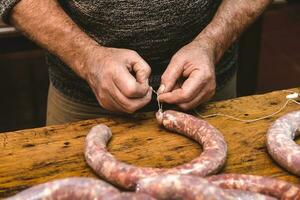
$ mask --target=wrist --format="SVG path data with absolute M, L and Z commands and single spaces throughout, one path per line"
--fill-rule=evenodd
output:
M 230 45 L 229 36 L 217 27 L 213 27 L 215 26 L 211 23 L 195 38 L 195 41 L 204 46 L 206 46 L 206 48 L 210 50 L 213 56 L 215 64 L 217 64 L 225 52 L 226 50 Z
M 219 59 L 219 54 L 220 54 L 217 42 L 211 38 L 203 35 L 199 36 L 191 42 L 198 46 L 199 49 L 200 47 L 200 51 L 205 52 L 205 54 L 209 56 L 213 63 L 213 64 L 217 64 L 217 63 Z
M 88 42 L 80 48 L 78 48 L 78 53 L 75 53 L 73 56 L 72 63 L 71 65 L 74 71 L 82 78 L 86 80 L 88 80 L 87 79 L 89 75 L 90 69 L 95 62 L 95 58 L 96 59 L 103 56 L 105 51 L 104 49 L 106 48 L 100 45 L 95 41 L 92 40 Z

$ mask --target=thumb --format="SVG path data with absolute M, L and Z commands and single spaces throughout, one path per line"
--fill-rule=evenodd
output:
M 167 67 L 161 78 L 161 84 L 158 90 L 158 94 L 169 92 L 172 90 L 175 85 L 177 81 L 181 76 L 183 72 L 183 62 L 176 59 L 172 59 Z

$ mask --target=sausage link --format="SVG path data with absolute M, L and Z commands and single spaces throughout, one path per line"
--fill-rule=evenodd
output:
M 122 192 L 124 193 L 121 193 L 117 195 L 115 195 L 111 197 L 107 198 L 107 200 L 155 200 L 157 199 L 152 197 L 152 196 L 142 193 Z
M 78 199 L 91 200 L 106 200 L 110 199 L 117 200 L 121 200 L 125 199 L 130 200 L 153 200 L 155 199 L 145 194 L 124 193 L 120 193 L 118 189 L 103 181 L 91 178 L 84 178 L 76 177 L 74 178 L 69 178 L 57 180 L 38 185 L 25 190 L 19 193 L 14 196 L 8 198 L 5 200 L 39 200 L 43 199 L 52 200 L 74 200 Z
M 137 181 L 143 178 L 165 174 L 193 174 L 199 176 L 204 176 L 215 173 L 224 165 L 226 156 L 227 148 L 225 141 L 219 131 L 204 121 L 189 115 L 173 111 L 167 111 L 163 113 L 163 117 L 161 121 L 167 129 L 183 134 L 199 142 L 203 147 L 203 153 L 198 157 L 188 163 L 169 169 L 138 167 L 116 160 L 106 149 L 106 145 L 112 135 L 110 129 L 104 125 L 98 125 L 92 128 L 86 137 L 85 156 L 88 165 L 102 178 L 114 184 L 127 189 L 134 189 Z
M 234 189 L 223 189 L 226 193 L 232 197 L 231 199 L 242 200 L 275 200 L 278 199 L 267 195 L 265 195 L 258 193 L 246 191 Z
M 236 199 L 243 200 L 274 200 L 274 198 L 266 196 L 256 193 L 247 192 L 235 190 L 224 190 L 211 183 L 203 178 L 193 176 L 189 175 L 164 175 L 166 176 L 161 176 L 146 178 L 139 181 L 136 188 L 136 192 L 140 192 L 148 194 L 158 199 L 163 200 L 208 200 L 232 200 Z
M 176 167 L 176 170 L 180 170 L 180 174 L 191 174 L 203 177 L 208 175 L 217 173 L 221 169 L 225 163 L 227 154 L 227 145 L 223 136 L 217 129 L 205 121 L 190 115 L 184 113 L 171 110 L 168 110 L 162 113 L 160 112 L 156 113 L 158 123 L 162 124 L 167 130 L 176 132 L 183 135 L 188 137 L 198 142 L 202 146 L 203 150 L 201 155 L 190 162 L 184 165 Z
M 216 175 L 208 177 L 206 179 L 220 187 L 226 189 L 235 189 L 259 193 L 275 197 L 280 199 L 289 200 L 295 199 L 300 199 L 300 188 L 296 185 L 280 180 L 272 178 L 259 176 L 250 175 L 236 174 L 223 174 L 219 175 Z
M 276 120 L 269 129 L 267 133 L 267 148 L 269 153 L 276 162 L 284 168 L 293 173 L 300 176 L 300 147 L 294 142 L 294 138 L 300 133 L 299 129 L 300 127 L 300 111 L 294 111 L 283 116 Z

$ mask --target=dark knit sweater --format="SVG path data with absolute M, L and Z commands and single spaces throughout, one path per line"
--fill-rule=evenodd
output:
M 174 53 L 191 41 L 202 31 L 212 19 L 221 1 L 222 0 L 70 0 L 60 1 L 62 7 L 71 18 L 77 23 L 79 27 L 100 44 L 104 46 L 110 47 L 131 49 L 137 51 L 148 63 L 152 69 L 152 74 L 150 80 L 150 84 L 155 88 L 160 84 L 160 77 Z M 47 53 L 46 57 L 49 67 L 50 79 L 53 85 L 60 91 L 76 101 L 89 104 L 98 104 L 94 96 L 87 83 L 81 79 L 67 66 L 55 56 Z M 237 53 L 237 45 L 233 45 L 225 54 L 222 59 L 216 67 L 217 87 L 221 88 L 234 73 L 236 69 Z M 19 0 L 0 0 L 0 15 L 6 23 L 11 9 Z

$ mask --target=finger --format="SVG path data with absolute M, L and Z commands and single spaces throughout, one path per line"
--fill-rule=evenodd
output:
M 172 92 L 160 94 L 159 97 L 158 97 L 161 102 L 165 102 L 171 104 L 179 104 L 188 102 L 192 101 L 200 92 L 202 88 L 203 89 L 206 83 L 202 81 L 197 77 L 198 73 L 195 73 L 195 75 L 191 74 L 191 77 L 190 77 L 185 81 L 181 87 L 181 88 L 173 90 Z
M 132 113 L 141 108 L 151 101 L 152 93 L 152 89 L 151 91 L 150 87 L 146 95 L 142 98 L 128 98 L 125 96 L 115 87 L 114 93 L 112 95 L 119 105 L 128 113 Z
M 177 82 L 176 83 L 174 86 L 173 90 L 180 89 L 181 88 L 181 84 Z M 157 96 L 157 100 L 161 102 L 161 100 L 159 100 L 159 96 L 163 94 L 161 94 Z M 169 93 L 164 93 L 167 94 Z
M 137 98 L 144 97 L 147 93 L 149 88 L 148 84 L 142 84 L 138 82 L 137 81 L 134 76 L 130 73 L 126 67 L 120 67 L 119 72 L 118 70 L 118 75 L 114 77 L 114 83 L 117 87 L 126 97 L 131 98 Z
M 214 95 L 214 91 L 208 91 L 204 89 L 197 97 L 190 102 L 186 103 L 178 104 L 178 107 L 182 109 L 183 110 L 189 110 L 195 108 L 201 104 L 206 102 L 210 100 L 213 96 Z
M 183 61 L 176 59 L 172 58 L 170 62 L 166 69 L 161 78 L 161 84 L 158 90 L 158 92 L 159 94 L 168 92 L 172 90 L 176 82 L 181 76 L 183 72 L 183 65 L 184 65 Z
M 141 60 L 134 62 L 136 63 L 132 63 L 132 68 L 135 73 L 136 79 L 138 83 L 144 84 L 148 85 L 148 80 L 151 73 L 151 69 L 149 65 L 141 58 L 139 59 Z
M 96 96 L 100 105 L 105 109 L 112 112 L 125 112 L 124 108 L 123 108 L 116 102 L 112 96 L 108 93 L 105 94 L 105 97 L 100 97 L 97 92 Z M 102 95 L 104 95 L 103 93 Z

